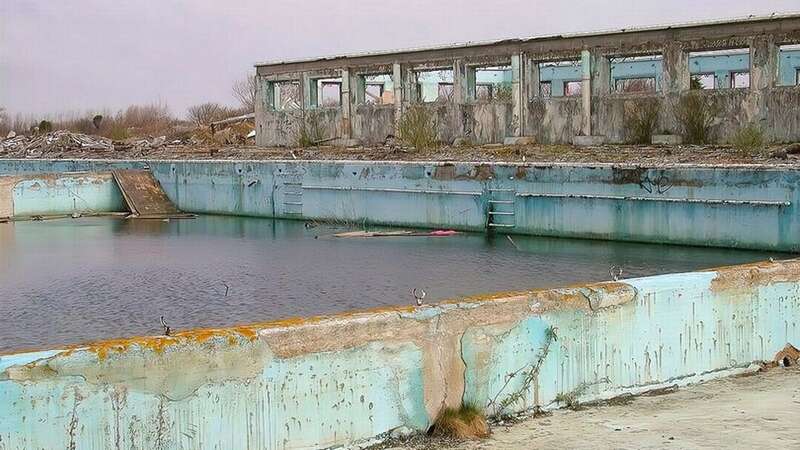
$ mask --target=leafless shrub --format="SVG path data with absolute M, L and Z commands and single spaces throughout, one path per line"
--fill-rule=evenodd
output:
M 709 139 L 710 128 L 717 113 L 717 109 L 711 102 L 709 97 L 702 94 L 697 91 L 693 91 L 682 97 L 678 103 L 676 110 L 676 118 L 682 129 L 685 141 L 692 144 L 703 144 L 708 143 Z
M 4 107 L 0 107 L 0 139 L 2 139 L 11 131 L 9 118 L 6 110 Z
M 630 108 L 626 108 L 625 113 L 625 125 L 630 142 L 636 144 L 649 144 L 658 121 L 659 111 L 659 103 L 657 99 L 638 99 Z
M 209 125 L 213 122 L 221 120 L 235 115 L 235 112 L 230 108 L 220 104 L 211 102 L 207 102 L 199 105 L 192 106 L 187 110 L 189 120 L 193 123 L 197 125 L 205 126 Z
M 256 100 L 256 78 L 249 74 L 248 76 L 235 82 L 232 87 L 232 93 L 234 97 L 240 104 L 243 110 L 245 110 L 244 114 L 251 112 L 253 112 Z
M 748 154 L 752 153 L 763 148 L 765 141 L 764 134 L 761 128 L 756 123 L 751 123 L 737 130 L 731 141 L 731 143 L 736 150 L 741 153 Z
M 77 112 L 46 116 L 43 120 L 41 117 L 17 115 L 12 121 L 6 114 L 6 119 L 0 123 L 0 129 L 6 134 L 11 130 L 20 133 L 47 132 L 47 130 L 59 130 L 63 129 L 86 134 L 94 134 L 120 140 L 133 136 L 146 136 L 169 135 L 179 121 L 172 117 L 167 106 L 162 104 L 155 103 L 147 105 L 132 105 L 114 114 L 109 111 L 79 113 Z
M 403 114 L 399 124 L 400 138 L 402 142 L 418 150 L 430 148 L 435 146 L 437 142 L 438 129 L 436 117 L 433 111 L 422 105 L 411 105 Z
M 131 130 L 134 135 L 152 135 L 167 134 L 172 131 L 177 122 L 170 113 L 169 109 L 166 105 L 157 103 L 146 105 L 133 105 L 118 113 L 115 119 L 119 126 L 123 126 Z

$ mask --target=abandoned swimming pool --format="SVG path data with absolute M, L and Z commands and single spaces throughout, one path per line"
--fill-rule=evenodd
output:
M 328 314 L 381 306 L 409 305 L 415 301 L 409 290 L 422 287 L 427 293 L 426 302 L 501 291 L 556 287 L 578 283 L 610 280 L 610 267 L 621 267 L 625 278 L 686 271 L 784 257 L 788 254 L 741 250 L 523 236 L 490 238 L 480 233 L 463 233 L 449 237 L 334 238 L 332 234 L 353 229 L 343 226 L 297 221 L 206 215 L 193 220 L 140 221 L 105 218 L 88 218 L 0 224 L 0 332 L 0 351 L 50 347 L 125 336 L 161 334 L 159 317 L 163 315 L 174 331 L 200 327 L 220 327 L 292 317 Z

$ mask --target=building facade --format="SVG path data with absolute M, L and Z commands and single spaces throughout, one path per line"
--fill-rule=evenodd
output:
M 256 142 L 261 146 L 291 146 L 311 142 L 372 145 L 383 143 L 388 136 L 397 136 L 405 112 L 414 107 L 429 110 L 444 144 L 459 138 L 478 144 L 504 142 L 511 138 L 528 137 L 542 143 L 572 143 L 576 136 L 594 137 L 598 142 L 623 143 L 630 140 L 630 118 L 642 104 L 656 105 L 658 116 L 655 134 L 682 134 L 682 124 L 675 111 L 683 98 L 693 93 L 700 95 L 716 114 L 709 133 L 714 142 L 726 143 L 740 128 L 755 123 L 772 142 L 800 141 L 800 14 L 719 22 L 658 27 L 610 32 L 542 37 L 387 53 L 376 53 L 284 62 L 257 64 Z

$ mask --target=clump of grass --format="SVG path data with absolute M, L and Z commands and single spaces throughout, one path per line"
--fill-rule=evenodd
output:
M 731 143 L 738 152 L 745 154 L 749 154 L 762 148 L 763 148 L 765 140 L 763 131 L 759 126 L 753 123 L 751 123 L 739 129 L 732 138 Z
M 490 429 L 487 421 L 483 413 L 478 408 L 473 405 L 463 405 L 459 408 L 445 408 L 434 423 L 431 429 L 432 436 L 452 438 L 460 440 L 473 439 L 480 439 L 488 437 L 490 433 Z
M 324 139 L 324 133 L 320 117 L 316 112 L 311 111 L 306 113 L 304 118 L 301 122 L 297 132 L 297 147 L 309 147 L 319 145 Z
M 682 128 L 685 141 L 692 144 L 704 144 L 709 142 L 710 134 L 710 128 L 717 113 L 717 108 L 711 103 L 710 98 L 696 91 L 687 94 L 679 100 L 676 110 L 676 119 Z
M 431 148 L 435 146 L 437 142 L 437 128 L 436 118 L 433 111 L 421 105 L 414 105 L 405 110 L 399 123 L 400 140 L 406 144 L 418 150 L 422 150 Z
M 625 126 L 627 130 L 630 141 L 634 144 L 647 144 L 651 143 L 652 136 L 657 124 L 659 113 L 659 104 L 657 99 L 642 99 L 633 104 L 632 108 L 626 108 Z

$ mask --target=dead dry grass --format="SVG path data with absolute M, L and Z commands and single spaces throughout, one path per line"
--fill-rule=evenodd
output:
M 483 413 L 477 407 L 470 405 L 464 405 L 457 409 L 453 408 L 448 408 L 444 409 L 433 425 L 431 431 L 431 436 L 450 438 L 460 440 L 482 439 L 488 437 L 490 433 L 489 425 Z

